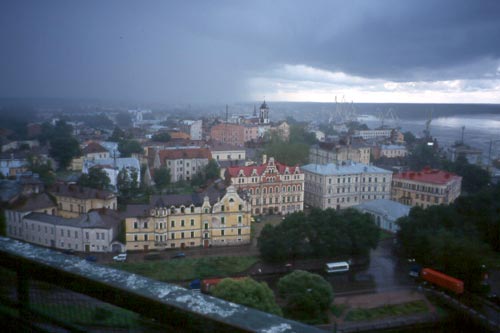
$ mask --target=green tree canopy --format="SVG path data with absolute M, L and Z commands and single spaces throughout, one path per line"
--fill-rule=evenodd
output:
M 313 324 L 324 322 L 325 312 L 330 306 L 333 300 L 333 291 L 331 285 L 320 276 L 306 271 L 297 270 L 281 278 L 278 283 L 278 288 L 279 296 L 285 300 L 286 304 L 284 308 L 285 315 L 290 318 Z
M 55 126 L 45 122 L 42 126 L 42 132 L 39 138 L 41 142 L 48 142 L 50 145 L 50 156 L 54 158 L 59 164 L 59 169 L 66 169 L 73 158 L 79 156 L 81 152 L 78 142 L 72 135 L 72 126 L 68 125 L 65 121 L 62 120 L 57 122 Z
M 170 183 L 171 179 L 170 170 L 166 167 L 162 167 L 158 169 L 155 169 L 154 172 L 153 179 L 157 188 L 157 189 L 162 190 L 166 188 Z
M 282 316 L 282 311 L 276 303 L 273 291 L 268 286 L 265 282 L 258 282 L 250 278 L 246 278 L 241 280 L 237 280 L 229 278 L 224 279 L 212 289 L 212 294 L 216 297 L 232 302 L 251 307 L 259 310 L 277 315 Z
M 500 219 L 497 214 L 500 209 L 500 203 L 498 199 L 500 195 L 500 187 L 484 190 L 477 194 L 459 198 L 454 204 L 447 206 L 442 205 L 429 207 L 425 210 L 419 207 L 412 208 L 409 215 L 398 220 L 400 228 L 397 235 L 400 244 L 406 256 L 414 258 L 423 265 L 431 267 L 463 280 L 466 289 L 474 291 L 482 290 L 481 284 L 483 265 L 491 254 L 491 250 L 500 251 Z
M 138 141 L 134 140 L 121 140 L 118 144 L 118 150 L 120 151 L 121 157 L 129 157 L 134 153 L 140 154 L 143 153 L 143 149 L 141 145 Z
M 159 133 L 152 136 L 152 141 L 163 142 L 167 142 L 171 140 L 171 138 L 170 134 L 166 132 L 161 132 L 163 133 Z
M 299 258 L 318 257 L 331 257 L 357 255 L 367 255 L 370 249 L 375 248 L 378 243 L 379 232 L 371 216 L 352 209 L 343 210 L 338 212 L 332 209 L 323 210 L 312 209 L 308 216 L 301 212 L 291 214 L 278 226 L 266 225 L 261 232 L 258 242 L 258 247 L 263 260 L 277 262 Z
M 462 176 L 462 190 L 467 193 L 476 193 L 480 190 L 486 187 L 490 183 L 491 179 L 489 172 L 477 165 L 470 164 L 466 158 L 462 155 L 457 158 L 455 162 L 443 161 L 443 169 L 450 171 Z
M 82 174 L 77 182 L 81 186 L 88 187 L 101 190 L 108 190 L 110 186 L 110 180 L 106 172 L 99 168 L 94 167 L 89 170 L 88 174 Z
M 119 172 L 117 176 L 117 188 L 121 196 L 128 197 L 131 195 L 134 190 L 138 189 L 139 185 L 138 180 L 138 172 L 134 167 L 131 171 L 124 168 L 122 168 Z

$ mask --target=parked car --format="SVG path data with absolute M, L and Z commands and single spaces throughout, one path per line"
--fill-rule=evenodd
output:
M 85 259 L 87 261 L 91 262 L 95 262 L 97 261 L 97 257 L 93 255 L 88 255 L 90 256 L 86 256 Z
M 160 260 L 161 258 L 161 254 L 158 252 L 153 252 L 146 254 L 144 257 L 145 260 Z
M 174 259 L 178 259 L 187 257 L 186 256 L 185 253 L 181 252 L 179 252 L 175 254 L 171 257 Z
M 127 257 L 127 254 L 125 253 L 121 253 L 113 257 L 113 260 L 117 262 L 122 262 L 126 261 Z

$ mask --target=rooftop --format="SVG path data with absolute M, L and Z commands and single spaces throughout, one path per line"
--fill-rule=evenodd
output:
M 246 166 L 240 166 L 228 167 L 227 170 L 231 177 L 238 177 L 241 171 L 243 171 L 244 176 L 250 176 L 255 171 L 259 176 L 263 174 L 269 167 L 275 166 L 279 174 L 285 174 L 286 170 L 291 174 L 295 173 L 296 171 L 300 172 L 299 166 L 288 166 L 277 161 L 275 161 L 271 156 L 268 163 L 258 165 Z
M 365 202 L 355 206 L 353 208 L 366 210 L 386 217 L 393 221 L 401 217 L 408 215 L 411 207 L 392 200 L 384 199 L 374 200 Z
M 115 196 L 112 192 L 90 188 L 80 186 L 72 184 L 55 184 L 47 191 L 53 195 L 69 197 L 83 199 L 111 199 L 115 197 Z
M 326 164 L 310 164 L 302 166 L 302 170 L 312 173 L 324 175 L 335 175 L 354 174 L 371 173 L 388 174 L 392 174 L 392 171 L 387 170 L 377 167 L 370 165 L 349 161 L 344 164 L 336 164 L 332 163 Z
M 456 180 L 460 180 L 463 178 L 459 176 L 450 172 L 441 170 L 428 168 L 424 168 L 423 170 L 418 172 L 414 171 L 411 171 L 394 174 L 393 177 L 394 180 L 401 179 L 408 180 L 412 180 L 418 182 L 437 184 L 443 185 Z
M 94 142 L 90 142 L 85 148 L 83 148 L 82 152 L 84 155 L 94 153 L 104 153 L 108 152 L 108 150 L 98 143 Z
M 107 209 L 99 209 L 82 215 L 76 218 L 67 219 L 58 216 L 41 213 L 33 213 L 29 214 L 24 218 L 32 220 L 49 223 L 49 224 L 67 226 L 94 228 L 112 228 L 121 222 L 120 215 L 115 211 Z

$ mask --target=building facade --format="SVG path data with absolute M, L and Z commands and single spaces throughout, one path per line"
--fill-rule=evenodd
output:
M 399 230 L 399 226 L 396 222 L 399 218 L 403 217 L 408 216 L 411 208 L 410 206 L 404 205 L 398 202 L 386 199 L 380 199 L 362 203 L 353 207 L 354 208 L 364 213 L 367 213 L 373 216 L 374 219 L 377 226 L 383 230 L 393 233 L 397 232 Z
M 381 145 L 373 148 L 373 155 L 375 159 L 378 159 L 382 157 L 391 158 L 402 158 L 407 156 L 408 152 L 406 147 L 401 145 Z
M 202 171 L 203 169 L 208 163 L 211 158 L 211 154 L 209 148 L 189 147 L 172 147 L 158 150 L 154 153 L 148 151 L 148 156 L 153 156 L 154 158 L 153 162 L 148 165 L 153 166 L 153 169 L 158 169 L 164 166 L 168 168 L 170 172 L 172 182 L 176 182 L 182 180 L 191 180 L 193 176 Z
M 429 168 L 425 168 L 420 172 L 411 171 L 394 174 L 392 185 L 392 199 L 406 205 L 417 206 L 424 208 L 434 205 L 445 204 L 449 204 L 455 201 L 461 193 L 461 187 L 462 177 L 446 171 L 438 170 Z
M 310 164 L 302 167 L 305 177 L 305 194 L 304 198 L 305 204 L 323 209 L 331 208 L 340 209 L 347 208 L 368 201 L 379 199 L 390 199 L 391 191 L 392 172 L 384 169 L 359 163 L 351 162 L 343 165 L 335 164 L 328 164 L 324 165 L 316 164 Z
M 337 164 L 348 161 L 352 161 L 357 163 L 370 164 L 370 157 L 371 149 L 369 146 L 359 145 L 344 145 L 333 143 L 321 143 L 321 144 L 312 146 L 309 151 L 309 162 L 312 164 L 328 164 L 330 163 Z
M 215 193 L 207 193 L 192 195 L 172 195 L 153 198 L 151 204 L 128 208 L 125 221 L 127 250 L 142 250 L 216 246 L 235 245 L 246 244 L 250 242 L 251 205 L 238 194 L 235 187 L 229 186 L 225 194 Z
M 360 137 L 365 140 L 380 139 L 386 139 L 391 138 L 393 129 L 374 129 L 372 130 L 356 130 L 354 135 Z
M 47 191 L 56 199 L 58 209 L 57 210 L 57 215 L 66 218 L 75 218 L 82 214 L 88 213 L 92 210 L 104 208 L 115 210 L 117 209 L 117 196 L 111 192 L 99 190 L 74 185 L 60 184 L 56 184 Z
M 116 212 L 108 210 L 102 210 L 98 212 L 94 211 L 80 216 L 76 218 L 68 219 L 53 215 L 35 212 L 23 216 L 18 219 L 9 220 L 7 227 L 9 237 L 42 246 L 59 249 L 69 249 L 81 252 L 118 252 L 124 250 L 123 245 L 119 243 L 117 239 L 121 225 L 121 220 Z
M 304 174 L 298 166 L 293 167 L 282 164 L 276 161 L 271 157 L 268 162 L 265 159 L 261 165 L 227 167 L 226 176 L 236 188 L 246 191 L 250 197 L 252 208 L 253 215 L 266 214 L 286 214 L 303 210 L 304 200 Z

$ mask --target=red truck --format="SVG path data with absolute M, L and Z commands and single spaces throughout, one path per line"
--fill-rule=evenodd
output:
M 463 281 L 460 280 L 447 275 L 435 270 L 428 268 L 423 268 L 420 275 L 422 279 L 436 285 L 453 292 L 458 295 L 464 293 L 464 286 Z

